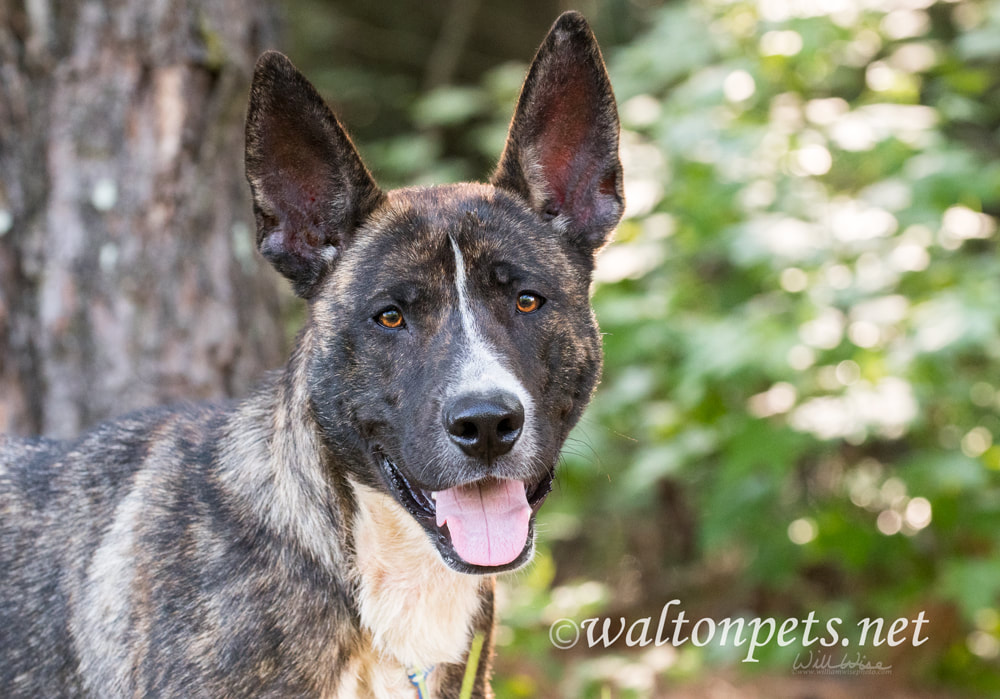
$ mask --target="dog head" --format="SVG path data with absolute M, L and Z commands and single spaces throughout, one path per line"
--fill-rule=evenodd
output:
M 550 490 L 560 447 L 590 398 L 600 372 L 600 340 L 588 299 L 595 254 L 605 245 L 623 210 L 617 110 L 600 51 L 582 16 L 567 12 L 556 21 L 537 53 L 526 77 L 500 162 L 489 184 L 463 184 L 382 192 L 362 162 L 343 128 L 309 82 L 280 53 L 266 53 L 256 66 L 247 121 L 247 175 L 253 192 L 259 249 L 309 303 L 310 317 L 299 350 L 307 367 L 310 408 L 335 463 L 355 481 L 389 494 L 426 530 L 447 565 L 466 573 L 490 573 L 517 568 L 533 555 L 534 514 Z

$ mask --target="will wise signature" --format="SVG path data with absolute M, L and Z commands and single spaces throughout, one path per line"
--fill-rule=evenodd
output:
M 833 654 L 808 651 L 807 656 L 801 653 L 797 655 L 793 664 L 793 672 L 800 674 L 890 674 L 893 665 L 886 665 L 879 661 L 874 663 L 870 662 L 867 657 L 857 653 L 853 659 L 845 653 L 837 662 Z

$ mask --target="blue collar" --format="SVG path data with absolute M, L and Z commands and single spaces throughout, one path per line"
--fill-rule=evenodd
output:
M 413 668 L 408 669 L 408 677 L 410 681 L 417 689 L 418 699 L 431 699 L 428 684 L 428 679 L 434 668 L 434 665 L 423 669 Z

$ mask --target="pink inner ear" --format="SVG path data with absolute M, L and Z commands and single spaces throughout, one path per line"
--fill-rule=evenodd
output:
M 575 215 L 584 224 L 589 217 L 588 212 L 578 210 L 583 202 L 573 201 L 573 193 L 577 186 L 589 184 L 599 160 L 591 153 L 590 142 L 594 137 L 594 127 L 599 120 L 591 81 L 580 71 L 573 71 L 557 84 L 544 87 L 549 89 L 538 115 L 542 128 L 538 138 L 538 158 L 552 207 L 561 211 L 569 205 L 575 209 Z M 607 184 L 601 182 L 601 192 Z
M 307 183 L 301 182 L 289 177 L 277 184 L 275 188 L 283 202 L 279 216 L 283 224 L 281 245 L 288 252 L 303 257 L 315 255 L 322 246 L 333 241 L 326 241 L 322 226 L 321 213 L 316 206 L 318 192 Z
M 317 205 L 331 195 L 326 190 L 333 178 L 330 166 L 320 157 L 324 144 L 317 142 L 314 135 L 304 131 L 303 125 L 285 113 L 278 113 L 260 131 L 259 136 L 263 149 L 270 151 L 273 170 L 266 177 L 268 197 L 276 216 L 281 222 L 277 238 L 272 241 L 271 246 L 304 259 L 315 256 L 323 245 L 330 244 L 323 229 L 323 213 Z

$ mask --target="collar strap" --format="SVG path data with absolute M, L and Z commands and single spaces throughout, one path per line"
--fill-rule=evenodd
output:
M 423 669 L 411 667 L 408 671 L 408 678 L 417 690 L 418 699 L 430 699 L 430 693 L 428 685 L 429 677 L 435 666 L 431 666 Z

